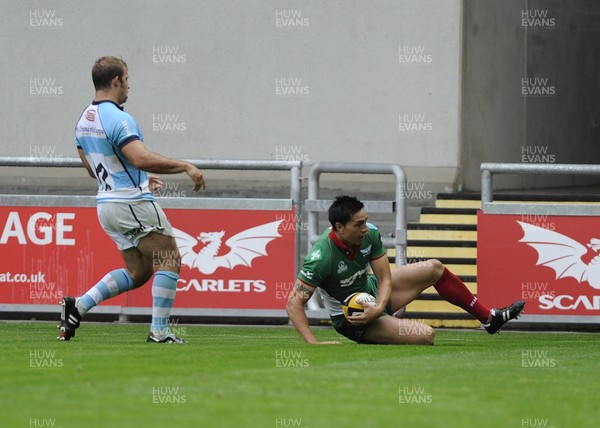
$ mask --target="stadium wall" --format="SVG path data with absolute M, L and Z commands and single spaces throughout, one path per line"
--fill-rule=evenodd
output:
M 461 55 L 462 1 L 314 1 L 184 0 L 176 2 L 149 0 L 86 2 L 49 0 L 42 2 L 2 2 L 0 34 L 4 102 L 0 107 L 0 138 L 3 155 L 47 157 L 74 156 L 73 127 L 82 109 L 94 96 L 90 73 L 93 62 L 102 55 L 123 56 L 130 68 L 130 99 L 124 107 L 136 117 L 145 135 L 146 144 L 155 151 L 181 158 L 302 160 L 307 166 L 317 161 L 388 162 L 403 164 L 411 180 L 431 184 L 433 190 L 452 190 L 457 184 L 460 156 Z M 3 170 L 0 184 L 18 186 L 28 183 L 70 185 L 80 180 L 89 187 L 89 179 L 80 171 L 52 171 L 52 178 L 34 171 Z M 222 179 L 236 179 L 240 178 L 228 172 Z
M 302 160 L 307 166 L 320 161 L 394 162 L 405 166 L 409 180 L 427 191 L 479 190 L 481 162 L 599 163 L 600 153 L 596 148 L 600 119 L 598 71 L 600 4 L 592 0 L 422 1 L 242 1 L 107 1 L 100 3 L 50 0 L 39 3 L 3 1 L 0 19 L 4 103 L 0 108 L 1 155 L 56 157 L 73 155 L 72 129 L 81 110 L 94 96 L 89 72 L 93 61 L 103 54 L 121 55 L 129 64 L 131 73 L 131 96 L 125 107 L 139 120 L 148 146 L 157 151 L 185 158 Z M 1 170 L 0 181 L 2 188 L 45 185 L 90 187 L 88 179 L 81 171 L 52 171 L 51 178 L 34 170 Z M 495 184 L 500 188 L 561 187 L 595 183 L 587 177 L 518 177 L 504 176 Z M 208 177 L 249 187 L 272 180 L 270 175 L 241 176 L 229 173 Z M 382 177 L 370 177 L 366 187 L 379 187 Z
M 593 164 L 600 162 L 600 152 L 597 147 L 600 130 L 600 106 L 597 101 L 600 95 L 600 83 L 597 76 L 600 65 L 600 3 L 590 0 L 559 1 L 555 0 L 526 1 L 520 0 L 500 1 L 465 1 L 462 118 L 462 136 L 464 144 L 462 154 L 463 176 L 461 180 L 467 190 L 480 190 L 481 174 L 478 167 L 482 162 L 535 163 L 570 163 Z M 506 175 L 494 180 L 495 187 L 501 189 L 565 187 L 598 184 L 597 177 Z

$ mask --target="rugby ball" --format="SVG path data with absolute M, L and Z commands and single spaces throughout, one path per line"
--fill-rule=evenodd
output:
M 346 317 L 357 314 L 362 313 L 364 309 L 363 304 L 375 304 L 376 300 L 374 296 L 364 292 L 357 292 L 349 296 L 343 301 L 342 306 L 343 312 Z

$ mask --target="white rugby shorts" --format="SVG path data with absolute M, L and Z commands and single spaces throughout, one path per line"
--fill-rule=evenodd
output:
M 140 240 L 152 232 L 157 232 L 169 236 L 174 236 L 172 228 L 163 210 L 156 202 L 150 201 L 137 201 L 128 203 L 118 202 L 104 202 L 97 205 L 97 212 L 100 223 L 104 230 L 116 244 L 119 250 L 121 251 L 138 246 Z

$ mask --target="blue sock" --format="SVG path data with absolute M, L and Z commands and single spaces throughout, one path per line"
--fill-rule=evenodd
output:
M 76 306 L 81 316 L 83 316 L 93 307 L 99 304 L 103 301 L 107 299 L 118 295 L 133 288 L 133 281 L 126 269 L 122 268 L 113 271 L 104 276 L 101 280 L 77 300 Z
M 152 310 L 152 315 L 151 330 L 154 336 L 161 340 L 165 338 L 169 333 L 168 325 L 170 313 L 175 299 L 177 281 L 179 277 L 178 273 L 167 271 L 156 271 L 152 286 L 153 305 Z

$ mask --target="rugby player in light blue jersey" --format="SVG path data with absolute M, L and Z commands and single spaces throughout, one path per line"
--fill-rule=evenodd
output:
M 147 150 L 143 142 L 143 135 L 133 117 L 124 111 L 121 106 L 126 102 L 129 90 L 127 65 L 123 60 L 113 57 L 102 57 L 96 61 L 92 69 L 92 78 L 96 91 L 95 99 L 83 112 L 77 123 L 75 130 L 76 147 L 84 166 L 91 177 L 96 179 L 98 184 L 97 209 L 100 224 L 115 243 L 125 262 L 125 267 L 108 273 L 81 297 L 65 297 L 61 302 L 61 319 L 58 340 L 69 340 L 74 336 L 82 318 L 92 308 L 107 299 L 143 285 L 151 278 L 156 267 L 152 288 L 153 301 L 151 326 L 147 341 L 154 343 L 182 343 L 182 340 L 169 332 L 168 322 L 176 291 L 176 284 L 179 277 L 180 257 L 171 226 L 162 209 L 156 202 L 151 190 L 158 190 L 162 183 L 157 176 L 152 176 L 147 173 L 172 174 L 185 172 L 193 181 L 193 190 L 197 191 L 206 186 L 202 172 L 189 162 L 171 159 Z

